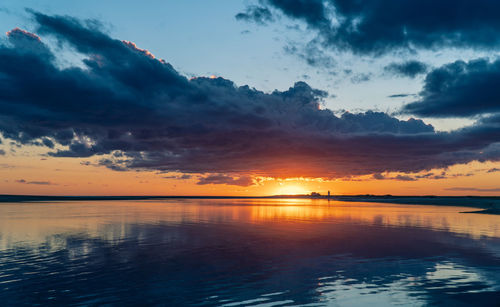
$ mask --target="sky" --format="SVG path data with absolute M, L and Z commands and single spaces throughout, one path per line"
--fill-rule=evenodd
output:
M 5 0 L 0 7 L 0 194 L 81 195 L 262 195 L 306 193 L 424 195 L 499 195 L 500 189 L 500 38 L 499 4 L 493 1 L 365 0 L 147 1 L 35 1 Z

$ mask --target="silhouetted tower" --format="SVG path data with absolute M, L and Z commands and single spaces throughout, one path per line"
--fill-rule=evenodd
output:
M 330 191 L 328 191 L 328 198 L 330 198 Z

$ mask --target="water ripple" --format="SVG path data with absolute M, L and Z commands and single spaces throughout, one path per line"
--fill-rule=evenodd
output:
M 268 210 L 260 203 L 255 206 L 212 201 L 102 203 L 17 204 L 0 206 L 0 299 L 3 305 L 99 305 L 234 306 L 324 306 L 453 305 L 458 302 L 467 305 L 493 305 L 500 300 L 500 240 L 496 233 L 500 222 L 496 216 L 486 218 L 467 215 L 464 220 L 449 208 L 427 207 L 422 213 L 413 206 L 389 206 L 375 210 L 365 206 L 346 208 L 302 204 L 299 208 L 289 208 L 289 202 L 277 210 L 275 202 Z M 14 205 L 23 207 L 13 217 Z M 20 219 L 24 221 L 24 227 L 15 226 Z M 10 216 L 2 215 L 2 210 L 9 210 Z M 476 222 L 479 232 L 472 228 Z

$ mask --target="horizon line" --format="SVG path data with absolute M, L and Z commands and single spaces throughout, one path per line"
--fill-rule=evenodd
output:
M 407 198 L 412 197 L 445 197 L 449 198 L 464 197 L 484 197 L 482 198 L 500 197 L 500 195 L 484 196 L 486 195 L 436 195 L 432 194 L 414 195 L 379 194 L 331 194 L 330 196 L 321 194 L 317 195 L 305 194 L 286 194 L 264 195 L 253 196 L 249 195 L 170 195 L 48 195 L 26 194 L 0 194 L 0 198 L 9 197 L 29 197 L 52 198 L 123 198 L 143 199 L 150 198 L 228 198 L 285 198 L 291 198 L 295 197 L 308 198 L 322 198 L 353 197 L 403 197 Z

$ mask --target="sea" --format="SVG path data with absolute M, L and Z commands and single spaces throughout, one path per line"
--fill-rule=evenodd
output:
M 478 209 L 460 206 L 404 205 L 381 203 L 344 202 L 321 199 L 176 199 L 85 201 L 60 201 L 0 203 L 0 306 L 321 306 L 500 306 L 500 215 L 461 213 Z

